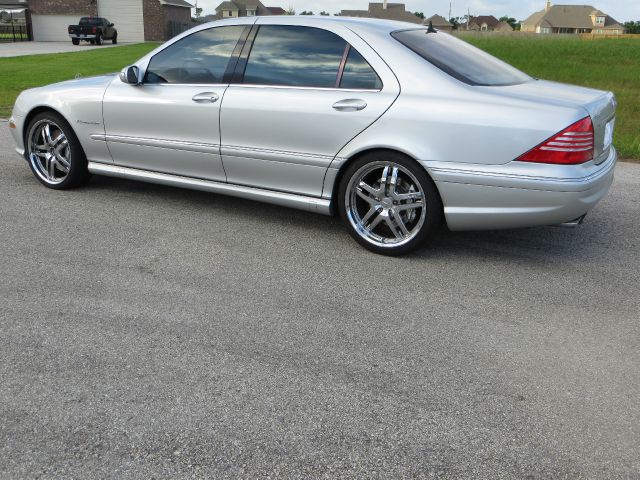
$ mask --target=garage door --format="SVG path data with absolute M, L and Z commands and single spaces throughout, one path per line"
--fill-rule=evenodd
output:
M 98 10 L 99 16 L 107 18 L 112 23 L 114 23 L 118 33 L 118 38 L 119 42 L 144 42 L 144 29 L 142 0 L 98 0 Z
M 34 38 L 35 41 L 70 41 L 68 34 L 68 25 L 77 24 L 80 18 L 79 14 L 71 16 L 67 15 L 32 15 L 32 26 Z

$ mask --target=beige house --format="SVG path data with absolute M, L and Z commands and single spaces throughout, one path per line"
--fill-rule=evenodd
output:
M 216 7 L 216 19 L 257 16 L 272 15 L 271 10 L 263 5 L 259 0 L 234 0 L 232 1 L 225 1 Z
M 584 33 L 616 35 L 625 34 L 625 28 L 614 19 L 605 13 L 589 5 L 554 5 L 548 0 L 545 9 L 535 13 L 522 22 L 522 32 L 545 34 L 580 34 Z
M 418 24 L 422 24 L 423 20 L 405 9 L 405 4 L 401 3 L 388 3 L 386 0 L 381 3 L 370 3 L 367 10 L 341 10 L 341 16 L 350 17 L 359 17 L 374 18 L 401 21 Z
M 440 31 L 451 32 L 453 29 L 454 25 L 441 16 L 436 14 L 426 19 L 423 23 L 426 25 L 432 24 L 435 29 Z

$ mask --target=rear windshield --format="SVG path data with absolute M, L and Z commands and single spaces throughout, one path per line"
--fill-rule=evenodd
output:
M 84 17 L 80 19 L 79 25 L 82 26 L 101 26 L 102 24 L 102 20 L 103 19 L 94 17 L 95 18 Z
M 407 47 L 434 65 L 455 78 L 470 85 L 493 86 L 500 86 L 520 84 L 532 81 L 531 77 L 506 63 L 463 41 L 445 33 L 427 33 L 427 28 L 392 32 L 393 37 Z

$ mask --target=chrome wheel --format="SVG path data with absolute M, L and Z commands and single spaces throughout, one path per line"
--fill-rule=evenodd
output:
M 34 171 L 43 181 L 49 184 L 59 184 L 63 182 L 69 174 L 71 166 L 71 148 L 68 140 L 62 129 L 55 123 L 48 119 L 44 119 L 35 123 L 31 128 L 28 135 L 28 156 Z
M 388 248 L 405 245 L 417 236 L 423 227 L 427 212 L 425 194 L 417 178 L 404 166 L 391 162 L 371 162 L 359 169 L 351 178 L 346 190 L 345 203 L 347 217 L 359 236 L 375 246 Z

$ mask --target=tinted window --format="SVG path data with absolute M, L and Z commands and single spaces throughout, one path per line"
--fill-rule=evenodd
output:
M 376 73 L 368 63 L 354 48 L 350 48 L 340 85 L 341 88 L 362 89 L 373 89 L 378 90 L 382 88 L 382 84 Z
M 102 24 L 102 20 L 101 18 L 91 17 L 84 17 L 80 19 L 79 25 L 82 26 L 101 26 Z
M 531 81 L 532 78 L 506 63 L 463 41 L 443 33 L 428 33 L 424 28 L 415 30 L 394 32 L 393 37 L 434 65 L 457 79 L 469 84 L 491 86 L 519 84 Z
M 168 47 L 153 57 L 147 69 L 145 83 L 215 84 L 223 82 L 224 74 L 234 49 L 245 27 L 241 26 L 231 26 L 207 29 L 197 32 L 184 38 Z
M 340 37 L 330 32 L 315 28 L 291 26 L 261 26 L 250 54 L 245 72 L 244 83 L 253 84 L 335 88 L 339 68 L 346 44 Z

